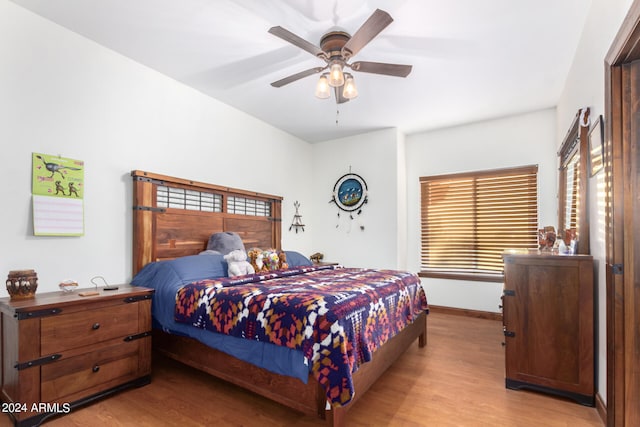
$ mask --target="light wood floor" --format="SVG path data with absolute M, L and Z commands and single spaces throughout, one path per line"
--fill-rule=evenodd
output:
M 504 386 L 504 358 L 501 343 L 501 322 L 436 313 L 432 313 L 428 319 L 428 346 L 422 350 L 415 344 L 404 354 L 348 413 L 349 426 L 558 426 L 603 426 L 594 408 L 585 407 L 567 400 L 533 392 L 507 390 Z M 277 404 L 162 357 L 155 355 L 152 384 L 128 391 L 73 411 L 69 415 L 52 419 L 43 424 L 48 427 L 88 426 L 265 426 L 322 426 L 324 421 L 299 414 Z M 1 415 L 0 427 L 10 426 L 8 417 Z

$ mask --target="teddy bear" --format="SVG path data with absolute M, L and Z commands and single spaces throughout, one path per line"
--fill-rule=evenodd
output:
M 247 254 L 242 250 L 237 249 L 230 252 L 226 255 L 224 255 L 224 259 L 227 261 L 228 267 L 228 276 L 231 277 L 242 275 L 251 274 L 255 273 L 255 269 L 247 260 Z
M 253 268 L 255 272 L 263 271 L 267 269 L 263 261 L 263 251 L 258 248 L 251 248 L 248 252 L 249 261 Z
M 284 251 L 280 251 L 278 254 L 278 269 L 288 269 L 289 267 L 286 259 L 286 255 Z

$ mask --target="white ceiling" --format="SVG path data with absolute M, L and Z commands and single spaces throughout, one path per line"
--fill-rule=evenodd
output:
M 510 115 L 555 106 L 563 88 L 592 0 L 165 0 L 12 0 L 17 4 L 134 60 L 309 142 L 317 142 L 395 126 L 406 134 L 427 130 Z M 270 83 L 294 73 L 324 64 L 321 60 L 268 33 L 270 27 L 279 25 L 318 46 L 321 36 L 336 25 L 353 34 L 377 7 L 387 11 L 395 20 L 355 56 L 354 60 L 411 64 L 414 70 L 405 78 L 354 72 L 359 91 L 359 97 L 338 107 L 333 98 L 321 100 L 314 97 L 317 76 L 310 76 L 280 88 L 273 88 Z

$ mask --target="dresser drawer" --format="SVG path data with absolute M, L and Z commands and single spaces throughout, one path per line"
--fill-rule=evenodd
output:
M 41 367 L 41 400 L 46 402 L 61 401 L 73 401 L 78 393 L 85 394 L 92 394 L 113 387 L 114 383 L 124 383 L 138 376 L 140 345 L 151 338 L 147 337 L 136 341 L 118 343 L 100 350 L 52 362 Z
M 114 338 L 137 333 L 139 328 L 138 321 L 138 304 L 132 303 L 117 304 L 94 309 L 46 317 L 41 320 L 41 355 L 48 355 L 92 344 Z

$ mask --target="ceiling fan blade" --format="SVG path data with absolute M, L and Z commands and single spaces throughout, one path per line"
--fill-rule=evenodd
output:
M 393 18 L 386 12 L 377 8 L 374 12 L 347 42 L 342 49 L 342 55 L 347 59 L 355 55 L 393 21 Z
M 358 61 L 349 65 L 351 69 L 355 71 L 401 77 L 405 77 L 412 71 L 412 65 L 394 64 L 364 61 Z
M 278 88 L 303 78 L 320 72 L 326 69 L 328 67 L 316 67 L 294 74 L 277 81 L 271 83 L 272 86 Z
M 307 41 L 293 33 L 279 26 L 274 26 L 268 30 L 268 32 L 314 55 L 314 56 L 326 59 L 327 55 L 321 48 Z
M 344 86 L 339 86 L 341 87 L 334 87 L 334 91 L 336 102 L 337 104 L 341 104 L 349 101 L 350 99 L 344 97 L 343 94 L 343 90 Z

